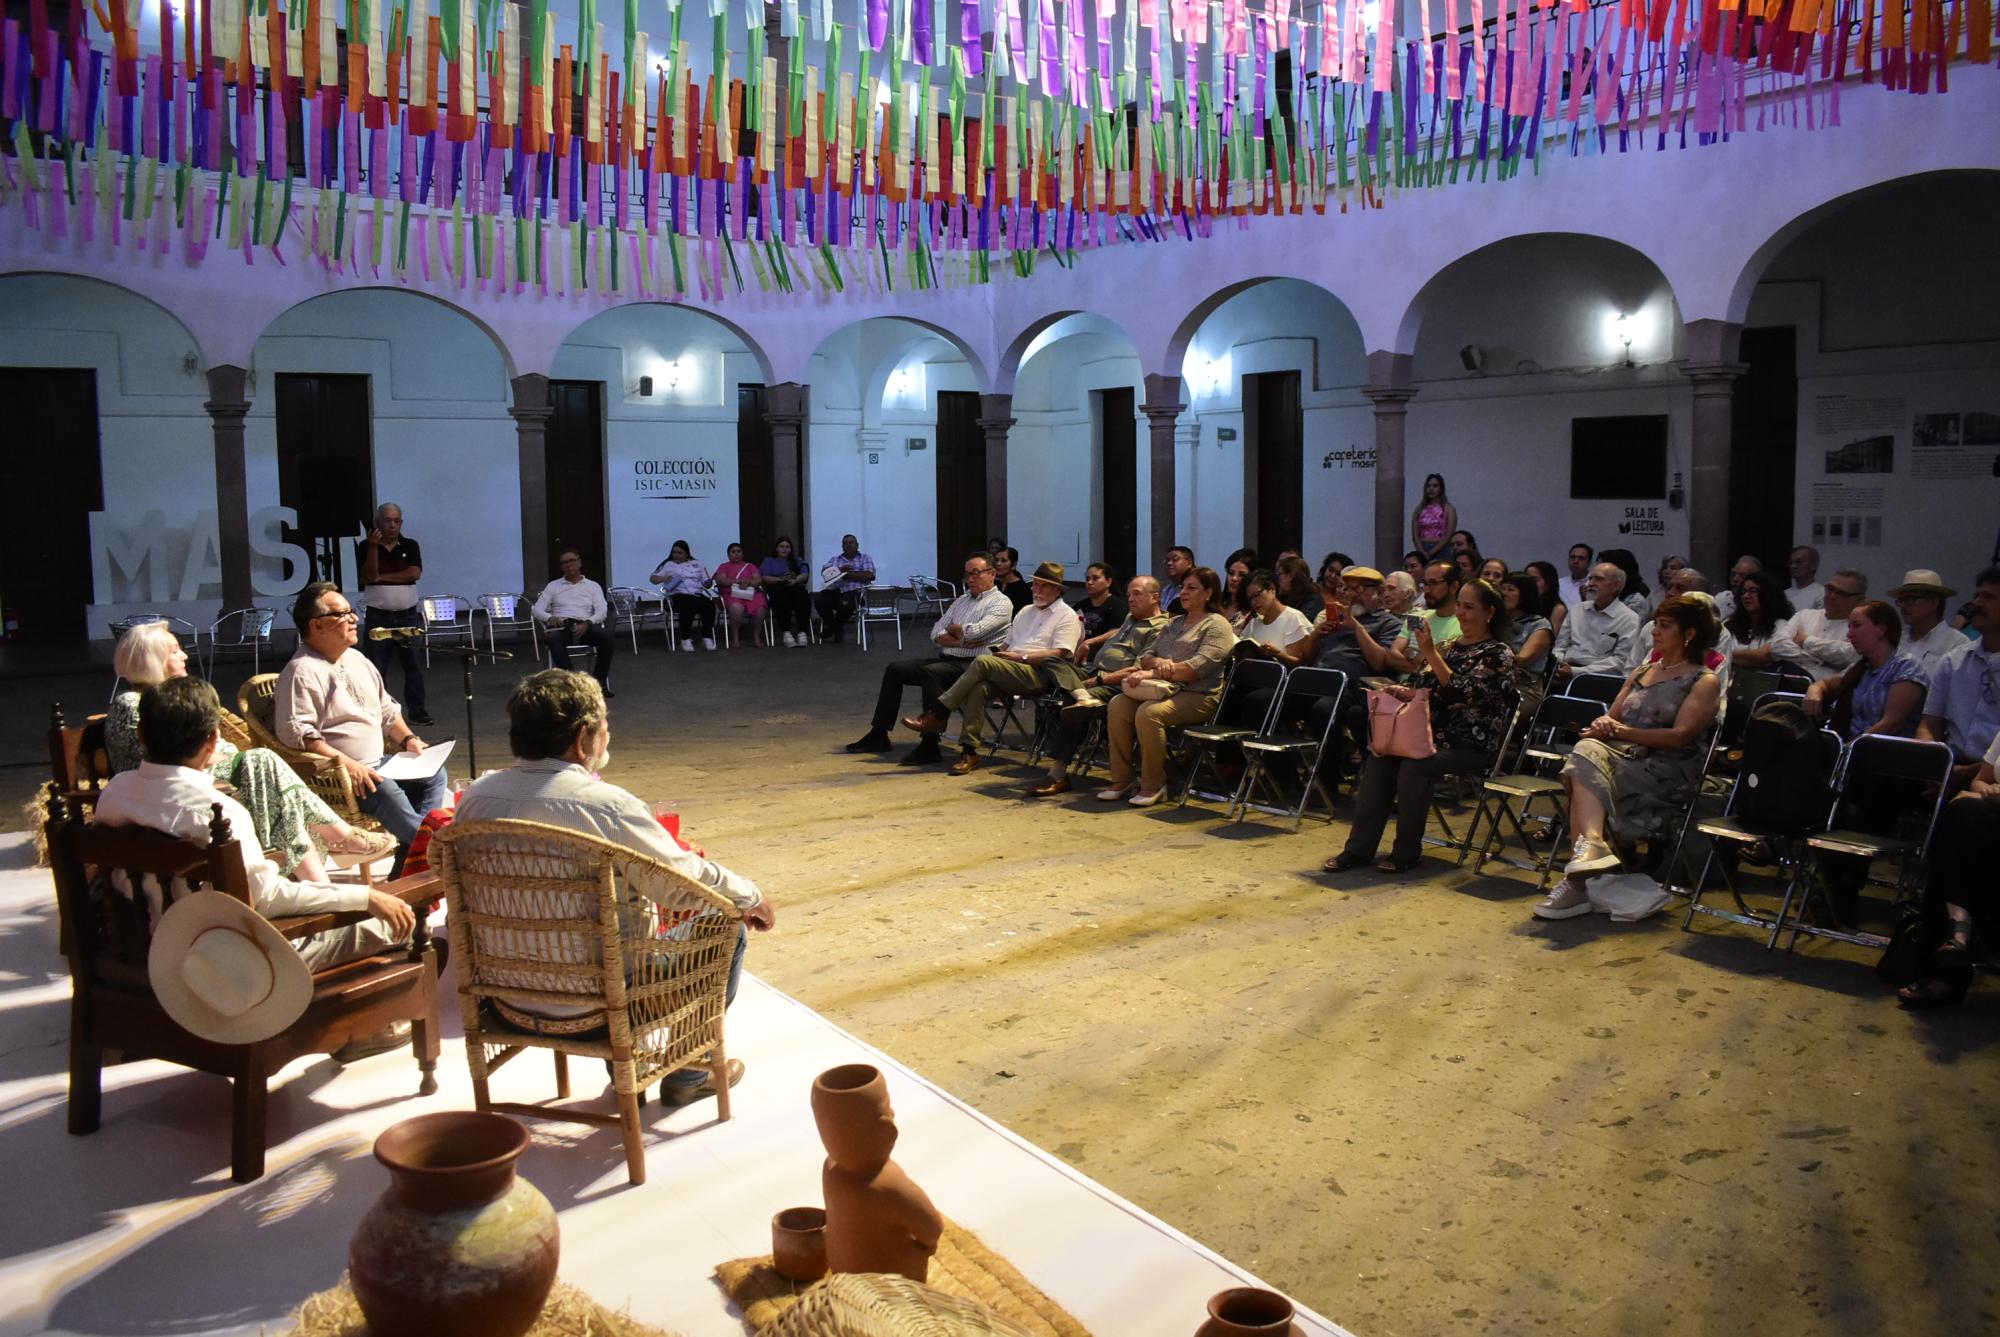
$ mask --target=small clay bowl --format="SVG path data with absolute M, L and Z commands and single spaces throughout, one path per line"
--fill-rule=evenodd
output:
M 801 1206 L 782 1210 L 772 1217 L 772 1257 L 775 1270 L 791 1280 L 808 1283 L 824 1277 L 828 1270 L 826 1250 L 826 1213 L 822 1207 Z
M 1266 1334 L 1280 1337 L 1293 1331 L 1294 1306 L 1286 1297 L 1274 1291 L 1251 1287 L 1237 1287 L 1218 1292 L 1208 1302 L 1209 1321 L 1199 1330 L 1207 1337 L 1249 1337 Z

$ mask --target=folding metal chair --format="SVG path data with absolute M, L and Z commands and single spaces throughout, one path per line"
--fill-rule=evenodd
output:
M 635 654 L 639 651 L 639 626 L 643 619 L 642 602 L 648 597 L 645 591 L 629 586 L 617 586 L 605 591 L 610 610 L 610 622 L 614 631 L 621 623 L 627 631 Z
M 1197 745 L 1177 805 L 1184 808 L 1191 796 L 1229 804 L 1232 812 L 1242 791 L 1248 768 L 1227 792 L 1196 789 L 1206 764 L 1219 784 L 1229 783 L 1214 764 L 1213 755 L 1218 746 L 1242 741 L 1269 733 L 1288 669 L 1276 660 L 1242 659 L 1232 666 L 1221 697 L 1206 723 L 1187 726 L 1182 732 L 1182 738 Z M 1259 722 L 1250 727 L 1224 725 L 1235 703 L 1248 693 L 1265 688 L 1277 689 Z
M 463 640 L 469 648 L 475 644 L 471 602 L 462 596 L 446 594 L 422 596 L 419 601 L 425 633 L 423 644 L 426 668 L 430 663 L 430 646 L 434 641 L 440 643 L 452 640 Z
M 1017 711 L 1021 703 L 1036 700 L 1045 694 L 1041 689 L 1022 694 L 1010 694 L 994 693 L 989 696 L 986 706 L 989 727 L 988 754 L 994 753 L 1001 745 L 1008 726 L 1011 725 L 1020 738 L 1020 745 L 1030 753 L 1028 759 L 1031 764 L 1036 758 L 1036 745 L 1040 736 L 1039 715 L 1036 728 L 1031 729 L 1024 725 Z
M 204 676 L 211 676 L 223 650 L 248 648 L 252 656 L 253 676 L 261 672 L 261 658 L 264 653 L 272 653 L 275 662 L 278 656 L 273 641 L 276 609 L 249 607 L 225 612 L 212 623 L 209 629 L 209 653 L 203 668 Z
M 1269 731 L 1240 741 L 1247 765 L 1230 817 L 1240 822 L 1250 809 L 1291 818 L 1291 830 L 1297 832 L 1310 796 L 1316 792 L 1324 805 L 1327 822 L 1335 820 L 1333 798 L 1319 775 L 1320 763 L 1339 732 L 1349 679 L 1343 670 L 1302 666 L 1287 673 L 1266 720 Z M 1332 701 L 1326 722 L 1316 736 L 1304 730 L 1287 734 L 1271 721 L 1284 721 L 1292 712 L 1285 708 L 1302 700 L 1317 701 L 1326 699 Z M 1281 758 L 1288 759 L 1300 771 L 1297 803 L 1282 803 L 1282 793 L 1270 766 Z M 1260 786 L 1268 786 L 1274 803 L 1267 804 L 1254 801 Z
M 1571 676 L 1565 684 L 1562 695 L 1574 698 L 1593 700 L 1607 706 L 1614 701 L 1626 682 L 1626 678 L 1620 675 L 1596 673 L 1579 673 Z
M 1808 860 L 1815 870 L 1825 855 L 1847 855 L 1873 861 L 1888 859 L 1896 862 L 1898 896 L 1911 900 L 1920 895 L 1931 836 L 1946 799 L 1955 754 L 1945 743 L 1881 735 L 1863 735 L 1850 743 L 1840 776 L 1840 800 L 1826 830 L 1807 837 Z M 1873 947 L 1887 945 L 1887 936 L 1833 927 L 1806 922 L 1814 895 L 1827 896 L 1822 882 L 1815 878 L 1801 878 L 1798 914 L 1790 919 L 1792 934 L 1786 948 L 1794 948 L 1801 933 Z M 1834 826 L 1856 789 L 1877 789 L 1893 786 L 1899 801 L 1869 805 L 1887 816 L 1859 813 L 1853 825 Z M 1783 928 L 1793 900 L 1788 896 L 1772 938 Z
M 1424 843 L 1458 851 L 1457 865 L 1461 866 L 1470 854 L 1478 831 L 1478 823 L 1486 801 L 1485 783 L 1504 775 L 1517 733 L 1523 722 L 1522 704 L 1516 695 L 1500 744 L 1486 773 L 1481 778 L 1480 801 L 1462 837 L 1455 833 L 1440 796 L 1443 784 L 1434 784 L 1431 791 L 1430 815 L 1444 831 L 1443 837 L 1425 836 Z
M 1688 929 L 1698 913 L 1769 931 L 1766 948 L 1774 948 L 1787 912 L 1806 870 L 1806 840 L 1825 828 L 1838 797 L 1829 794 L 1827 816 L 1804 828 L 1791 829 L 1746 819 L 1739 813 L 1750 791 L 1741 772 L 1733 781 L 1722 815 L 1696 821 L 1694 829 L 1712 842 L 1690 893 L 1683 928 Z M 1732 864 L 1759 845 L 1773 854 L 1785 881 L 1778 915 L 1774 919 L 1758 915 L 1745 902 Z M 1735 903 L 1734 911 L 1703 903 L 1710 868 L 1720 865 L 1723 882 Z M 1829 730 L 1821 729 L 1808 745 L 1821 749 L 1828 774 L 1835 773 L 1841 754 L 1841 740 Z M 1735 848 L 1735 858 L 1718 857 L 1724 846 Z M 1761 702 L 1780 694 L 1767 694 Z
M 933 618 L 941 617 L 957 596 L 955 587 L 948 582 L 930 576 L 916 575 L 912 577 L 913 614 L 920 617 L 927 614 Z
M 1566 832 L 1567 811 L 1562 802 L 1563 787 L 1557 773 L 1573 747 L 1580 732 L 1603 713 L 1602 704 L 1592 699 L 1550 696 L 1538 706 L 1518 749 L 1516 770 L 1495 775 L 1483 782 L 1481 799 L 1473 815 L 1471 830 L 1476 830 L 1483 816 L 1489 825 L 1472 870 L 1477 876 L 1491 859 L 1538 873 L 1537 892 L 1545 890 Z M 1534 802 L 1547 798 L 1554 806 L 1554 828 L 1546 857 L 1539 852 L 1524 826 Z M 1527 862 L 1506 856 L 1502 817 L 1512 825 Z
M 896 605 L 899 592 L 895 586 L 870 585 L 863 590 L 861 602 L 856 614 L 861 648 L 866 652 L 868 648 L 868 629 L 871 624 L 887 623 L 895 628 L 897 648 L 902 649 L 902 623 Z
M 529 634 L 536 659 L 540 659 L 540 628 L 532 612 L 532 602 L 523 595 L 501 592 L 493 592 L 480 595 L 473 611 L 474 615 L 483 615 L 487 626 L 489 651 L 497 650 L 496 635 L 499 628 L 517 632 L 525 629 Z

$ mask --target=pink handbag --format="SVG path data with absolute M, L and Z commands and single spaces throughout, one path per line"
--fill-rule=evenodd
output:
M 1376 755 L 1416 760 L 1434 756 L 1437 750 L 1431 733 L 1429 688 L 1416 688 L 1410 701 L 1403 701 L 1384 689 L 1367 691 L 1370 748 Z

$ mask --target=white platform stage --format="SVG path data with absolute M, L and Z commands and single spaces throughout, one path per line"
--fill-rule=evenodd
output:
M 376 1133 L 409 1114 L 472 1106 L 453 994 L 446 996 L 439 1093 L 418 1100 L 414 1062 L 404 1050 L 343 1069 L 325 1057 L 298 1061 L 273 1081 L 269 1170 L 259 1183 L 238 1187 L 227 1179 L 228 1088 L 223 1080 L 147 1061 L 106 1069 L 103 1126 L 86 1139 L 65 1134 L 67 985 L 49 879 L 19 836 L 0 838 L 0 1220 L 0 1334 L 274 1334 L 299 1300 L 339 1279 L 351 1230 L 387 1181 L 369 1152 Z M 617 1132 L 543 1121 L 520 1168 L 561 1214 L 563 1279 L 607 1305 L 692 1337 L 743 1337 L 742 1320 L 712 1277 L 717 1262 L 769 1251 L 769 1215 L 786 1206 L 817 1203 L 820 1151 L 807 1104 L 812 1077 L 836 1063 L 874 1062 L 887 1072 L 902 1134 L 897 1156 L 949 1217 L 974 1232 L 1099 1337 L 1178 1337 L 1199 1327 L 1210 1293 L 1257 1279 L 990 1120 L 751 975 L 729 1014 L 730 1052 L 747 1064 L 730 1124 L 715 1124 L 713 1101 L 674 1112 L 648 1105 L 648 1184 L 628 1186 Z M 553 1094 L 552 1061 L 529 1054 L 495 1077 L 496 1097 L 537 1101 Z M 573 1063 L 576 1095 L 597 1097 L 596 1073 Z M 1339 1326 L 1302 1310 L 1301 1331 L 1340 1335 Z

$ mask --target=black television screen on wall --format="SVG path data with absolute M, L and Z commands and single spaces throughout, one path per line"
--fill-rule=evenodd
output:
M 1573 418 L 1570 460 L 1570 496 L 1574 499 L 1658 499 L 1666 497 L 1668 421 L 1666 414 Z

